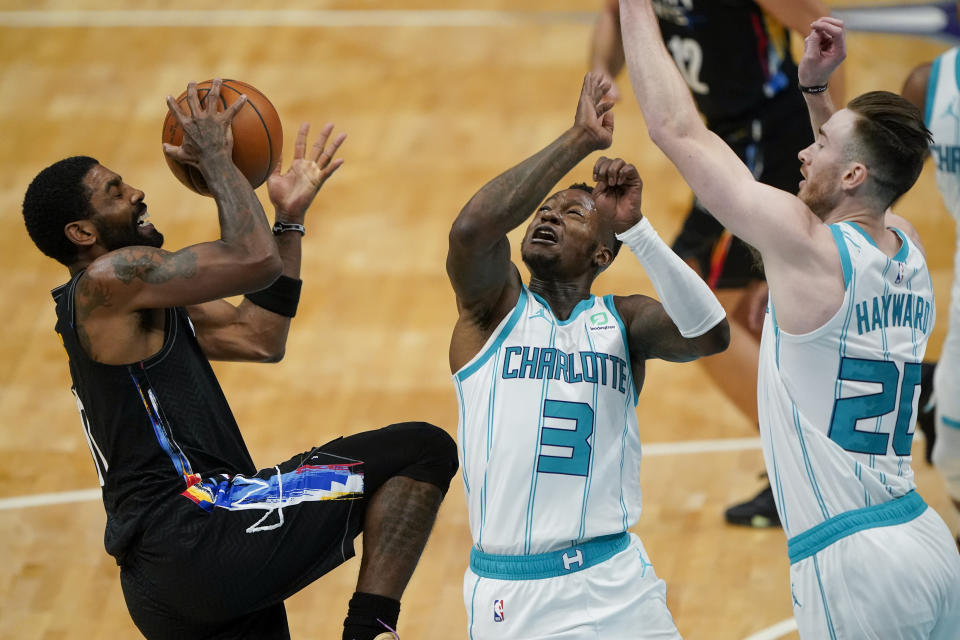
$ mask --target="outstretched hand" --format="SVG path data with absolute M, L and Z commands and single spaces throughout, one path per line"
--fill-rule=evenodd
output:
M 269 197 L 276 209 L 278 219 L 285 222 L 302 223 L 307 210 L 325 181 L 344 163 L 343 159 L 332 159 L 346 137 L 346 133 L 340 133 L 326 149 L 327 142 L 334 127 L 332 123 L 326 124 L 308 154 L 306 149 L 309 124 L 303 122 L 299 129 L 295 147 L 293 163 L 286 173 L 281 173 L 281 162 L 278 161 L 267 181 Z
M 219 111 L 221 79 L 215 78 L 205 98 L 205 104 L 201 106 L 195 81 L 188 84 L 186 100 L 188 110 L 186 114 L 172 96 L 167 96 L 166 100 L 169 110 L 184 131 L 183 139 L 180 146 L 164 143 L 163 148 L 166 155 L 182 163 L 199 168 L 201 160 L 223 153 L 230 157 L 233 146 L 233 141 L 231 125 L 233 118 L 246 102 L 246 96 L 242 95 L 223 111 Z
M 798 67 L 798 80 L 801 85 L 810 86 L 816 86 L 825 85 L 833 72 L 843 61 L 846 56 L 844 25 L 842 20 L 831 17 L 823 17 L 818 19 L 811 24 L 811 31 L 804 41 L 804 52 Z
M 611 81 L 604 78 L 602 74 L 595 72 L 589 72 L 585 76 L 575 117 L 574 126 L 579 128 L 589 136 L 593 150 L 607 149 L 612 143 L 614 126 L 612 109 L 615 104 L 609 100 L 604 101 L 604 97 L 611 89 Z
M 592 194 L 601 215 L 609 216 L 615 233 L 621 233 L 632 227 L 643 218 L 641 207 L 643 182 L 636 167 L 619 158 L 613 159 L 602 157 L 596 162 L 593 174 L 596 185 Z

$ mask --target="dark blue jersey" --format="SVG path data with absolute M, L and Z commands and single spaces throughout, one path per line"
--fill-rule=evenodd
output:
M 797 87 L 797 67 L 791 56 L 789 32 L 751 0 L 653 0 L 663 38 L 692 93 L 699 110 L 705 117 L 710 128 L 734 121 L 756 117 L 774 97 L 794 101 L 799 109 L 804 109 L 802 97 Z

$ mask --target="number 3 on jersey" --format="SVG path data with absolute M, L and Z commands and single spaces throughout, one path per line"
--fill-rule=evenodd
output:
M 847 358 L 842 358 L 839 379 L 871 383 L 881 385 L 879 393 L 836 399 L 828 436 L 846 450 L 863 454 L 886 455 L 891 436 L 886 433 L 860 430 L 856 428 L 858 421 L 876 418 L 878 422 L 882 416 L 892 413 L 899 406 L 892 439 L 894 453 L 899 456 L 910 456 L 913 434 L 908 432 L 912 416 L 915 391 L 921 380 L 921 365 L 917 363 L 905 363 L 901 382 L 898 368 L 895 362 Z
M 543 424 L 540 435 L 540 452 L 537 467 L 538 472 L 588 477 L 592 449 L 589 440 L 594 430 L 594 410 L 585 403 L 561 401 L 546 399 L 543 408 Z M 547 418 L 552 419 L 550 427 L 545 424 Z

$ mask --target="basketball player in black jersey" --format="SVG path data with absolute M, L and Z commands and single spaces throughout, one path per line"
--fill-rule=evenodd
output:
M 761 182 L 795 193 L 801 178 L 796 154 L 813 141 L 811 130 L 795 124 L 807 120 L 807 109 L 797 84 L 797 68 L 790 52 L 790 29 L 807 34 L 810 23 L 829 12 L 819 0 L 653 0 L 660 31 L 710 130 L 722 137 Z M 756 391 L 760 332 L 767 291 L 761 266 L 747 245 L 724 229 L 695 199 L 672 249 L 704 277 L 726 309 L 731 326 L 731 347 L 725 352 L 702 360 L 709 377 L 751 422 L 757 423 Z M 625 67 L 618 0 L 606 0 L 593 35 L 590 58 L 591 69 L 613 79 Z M 727 522 L 750 526 L 780 526 L 769 483 L 755 498 L 726 510 Z M 835 101 L 842 95 L 842 72 L 832 78 L 831 91 Z M 613 98 L 619 98 L 619 90 L 612 88 Z
M 167 155 L 200 170 L 218 204 L 221 238 L 171 252 L 160 249 L 164 237 L 149 223 L 143 193 L 90 157 L 71 157 L 46 168 L 29 185 L 22 208 L 29 233 L 40 249 L 69 268 L 71 279 L 55 290 L 57 329 L 66 349 L 76 398 L 100 480 L 107 517 L 105 546 L 121 567 L 121 584 L 132 619 L 147 638 L 289 638 L 283 600 L 353 555 L 353 538 L 363 531 L 364 547 L 358 583 L 344 625 L 344 640 L 394 639 L 401 595 L 413 572 L 457 463 L 455 444 L 443 430 L 424 423 L 405 423 L 341 438 L 258 472 L 207 359 L 275 361 L 282 357 L 289 325 L 298 303 L 301 241 L 305 213 L 324 182 L 343 162 L 332 158 L 345 137 L 342 133 L 327 146 L 333 125 L 327 125 L 308 153 L 306 124 L 299 130 L 292 168 L 282 175 L 279 164 L 268 180 L 269 196 L 277 211 L 273 233 L 254 191 L 231 160 L 230 122 L 244 100 L 221 112 L 200 105 L 195 84 L 189 84 L 186 113 L 169 97 L 168 106 L 185 131 L 182 147 L 164 146 Z M 215 80 L 206 105 L 217 105 L 221 81 Z M 246 293 L 239 307 L 221 298 Z

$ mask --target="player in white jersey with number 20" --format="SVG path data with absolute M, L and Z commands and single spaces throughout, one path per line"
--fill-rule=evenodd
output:
M 658 36 L 651 0 L 620 0 L 629 74 L 652 139 L 663 149 L 713 216 L 762 253 L 770 291 L 770 303 L 762 337 L 758 383 L 758 404 L 765 461 L 788 544 L 794 613 L 804 640 L 956 640 L 960 631 L 960 559 L 945 523 L 916 493 L 910 464 L 922 359 L 935 314 L 930 277 L 912 226 L 886 209 L 915 183 L 928 149 L 929 134 L 918 111 L 904 99 L 887 91 L 863 94 L 835 113 L 825 88 L 830 74 L 844 58 L 842 23 L 827 17 L 814 22 L 799 68 L 799 82 L 807 100 L 817 140 L 799 154 L 803 176 L 798 197 L 756 182 L 741 161 L 701 124 L 688 91 Z
M 451 230 L 447 268 L 457 299 L 459 317 L 451 340 L 450 361 L 460 406 L 458 437 L 473 545 L 463 587 L 471 639 L 575 640 L 680 638 L 666 604 L 664 583 L 657 576 L 639 539 L 626 531 L 640 516 L 640 446 L 635 408 L 647 358 L 686 361 L 724 349 L 730 337 L 724 311 L 705 283 L 662 242 L 640 211 L 642 185 L 636 168 L 621 160 L 599 159 L 594 168 L 595 187 L 576 185 L 545 198 L 558 181 L 591 152 L 608 147 L 613 139 L 612 103 L 602 102 L 609 85 L 598 73 L 586 76 L 573 126 L 543 150 L 486 184 L 462 209 Z M 640 259 L 663 303 L 642 295 L 594 297 L 591 283 L 613 260 L 622 241 Z M 507 234 L 535 212 L 520 247 L 522 256 L 532 275 L 527 286 L 511 261 Z

